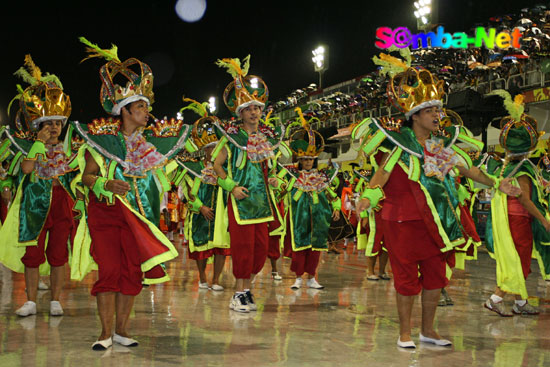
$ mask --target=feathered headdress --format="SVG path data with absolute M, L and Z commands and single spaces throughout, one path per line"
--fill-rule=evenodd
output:
M 14 100 L 19 100 L 19 110 L 16 117 L 16 127 L 22 131 L 38 131 L 41 122 L 49 120 L 61 120 L 65 124 L 71 112 L 71 104 L 69 96 L 64 94 L 62 84 L 57 76 L 48 73 L 42 74 L 40 68 L 35 64 L 30 55 L 25 55 L 24 66 L 17 70 L 14 74 L 30 85 L 24 90 L 18 83 L 16 86 L 18 93 L 10 102 L 8 106 L 8 113 Z
M 531 116 L 524 114 L 523 95 L 519 94 L 513 99 L 507 91 L 503 90 L 495 90 L 488 95 L 497 95 L 503 98 L 503 104 L 509 115 L 503 118 L 500 123 L 501 129 L 499 140 L 501 145 L 507 152 L 507 154 L 521 155 L 528 154 L 536 147 L 539 137 L 543 135 L 544 131 L 537 132 L 538 125 L 536 120 Z
M 394 106 L 405 114 L 406 119 L 422 109 L 435 106 L 442 107 L 442 100 L 444 93 L 444 81 L 436 78 L 426 69 L 419 67 L 411 67 L 411 56 L 408 48 L 400 49 L 400 54 L 406 60 L 404 61 L 387 54 L 381 53 L 379 57 L 373 57 L 373 62 L 382 67 L 380 71 L 382 75 L 389 75 L 391 79 L 387 87 L 387 92 L 389 100 Z M 389 51 L 396 51 L 397 47 L 390 47 Z
M 215 116 L 209 116 L 208 109 L 208 102 L 201 103 L 192 99 L 183 97 L 183 102 L 189 102 L 189 104 L 181 109 L 180 112 L 187 110 L 191 110 L 201 117 L 195 121 L 191 134 L 194 146 L 193 148 L 197 150 L 201 149 L 216 143 L 218 140 L 215 131 L 214 122 L 219 121 L 219 119 Z
M 298 114 L 296 121 L 290 124 L 287 131 L 290 131 L 292 126 L 298 125 L 302 127 L 293 132 L 290 137 L 290 143 L 289 141 L 290 148 L 297 158 L 317 158 L 324 149 L 324 140 L 321 134 L 315 130 L 311 128 L 310 123 L 303 115 L 301 108 L 297 107 L 295 110 Z M 314 117 L 310 120 L 316 119 Z
M 153 104 L 154 100 L 153 85 L 153 76 L 152 71 L 148 65 L 135 58 L 130 58 L 122 63 L 118 57 L 118 49 L 116 45 L 112 45 L 111 49 L 102 49 L 85 38 L 80 36 L 79 40 L 87 46 L 86 50 L 89 55 L 80 62 L 93 58 L 103 58 L 108 62 L 100 68 L 100 76 L 102 83 L 100 95 L 100 100 L 103 107 L 106 112 L 113 115 L 120 115 L 122 107 L 139 100 L 147 102 L 149 106 Z M 119 75 L 121 75 L 128 80 L 124 86 L 114 83 L 113 79 Z M 130 67 L 135 67 L 135 71 Z
M 250 62 L 250 54 L 243 61 L 242 67 L 241 62 L 238 58 L 226 58 L 217 60 L 216 65 L 227 70 L 234 80 L 225 88 L 223 96 L 224 102 L 229 110 L 237 116 L 241 110 L 251 105 L 256 105 L 263 108 L 268 98 L 269 92 L 266 84 L 260 77 L 248 74 Z

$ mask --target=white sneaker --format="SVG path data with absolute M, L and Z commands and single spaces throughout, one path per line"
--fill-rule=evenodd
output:
M 254 298 L 250 290 L 247 290 L 245 293 L 247 304 L 249 308 L 250 311 L 255 311 L 257 310 L 257 306 L 254 300 Z
M 271 275 L 272 275 L 272 279 L 276 281 L 279 281 L 283 279 L 281 275 L 280 276 L 278 272 L 272 272 Z
M 32 301 L 26 301 L 24 305 L 17 310 L 16 309 L 16 314 L 19 316 L 25 317 L 27 316 L 36 314 L 36 303 Z
M 50 315 L 55 316 L 62 316 L 64 312 L 63 311 L 62 307 L 59 301 L 51 301 L 50 304 Z
M 317 282 L 315 278 L 310 278 L 312 279 L 308 279 L 307 283 L 307 287 L 315 289 L 323 289 L 324 287 Z
M 102 351 L 106 350 L 112 346 L 112 337 L 110 337 L 108 338 L 103 340 L 99 340 L 93 343 L 92 348 L 94 350 L 98 351 Z
M 134 339 L 122 336 L 115 333 L 114 334 L 112 338 L 112 341 L 126 347 L 134 347 L 139 345 L 138 341 Z
M 299 289 L 301 288 L 303 283 L 303 279 L 301 277 L 297 277 L 294 283 L 291 287 L 291 289 Z
M 233 295 L 230 302 L 229 307 L 231 309 L 237 312 L 247 313 L 251 311 L 247 303 L 247 298 L 245 293 L 239 292 Z
M 213 284 L 211 288 L 214 291 L 223 291 L 224 289 L 224 287 L 218 284 Z
M 201 283 L 199 280 L 199 289 L 208 289 L 209 287 L 207 282 Z
M 48 290 L 49 288 L 49 287 L 44 281 L 40 280 L 39 281 L 38 286 L 38 290 Z

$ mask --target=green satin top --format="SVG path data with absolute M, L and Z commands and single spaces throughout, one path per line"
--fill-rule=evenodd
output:
M 24 242 L 35 241 L 39 236 L 48 215 L 51 203 L 52 193 L 52 179 L 41 179 L 35 176 L 33 171 L 33 173 L 26 175 L 21 174 L 22 183 L 21 188 L 23 192 L 21 200 L 21 209 L 19 215 L 19 242 Z M 70 187 L 71 182 L 76 176 L 78 172 L 73 171 L 57 177 L 63 187 L 73 200 L 75 199 Z

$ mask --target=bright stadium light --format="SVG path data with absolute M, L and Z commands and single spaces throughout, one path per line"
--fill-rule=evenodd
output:
M 257 89 L 258 87 L 258 78 L 253 78 L 250 80 L 250 84 L 253 89 Z
M 431 4 L 431 0 L 420 0 L 413 3 L 415 10 L 412 12 L 417 20 L 417 27 L 420 29 L 426 29 L 431 21 L 431 15 L 432 9 Z
M 319 88 L 322 88 L 322 73 L 328 69 L 328 46 L 319 45 L 316 49 L 312 51 L 312 61 L 314 64 L 314 70 L 319 73 Z
M 217 110 L 217 98 L 213 96 L 210 96 L 208 100 L 208 104 L 209 110 L 211 114 L 215 114 L 215 113 Z

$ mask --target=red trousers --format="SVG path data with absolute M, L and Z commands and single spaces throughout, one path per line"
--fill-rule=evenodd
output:
M 141 292 L 143 275 L 139 253 L 135 246 L 136 241 L 132 229 L 128 224 L 123 212 L 123 204 L 117 199 L 114 205 L 110 206 L 97 200 L 95 195 L 90 195 L 90 200 L 88 208 L 88 224 L 92 242 L 91 253 L 98 266 L 98 278 L 93 287 L 91 292 L 94 296 L 102 292 L 119 292 L 125 295 L 135 296 Z
M 72 212 L 73 201 L 62 186 L 52 186 L 52 196 L 50 209 L 42 230 L 38 238 L 38 246 L 27 246 L 25 254 L 21 260 L 26 267 L 33 268 L 38 267 L 47 260 L 50 266 L 56 267 L 63 266 L 68 260 L 68 243 L 71 236 L 74 225 L 73 213 Z M 48 234 L 48 244 L 45 250 L 45 243 Z
M 214 248 L 207 250 L 203 251 L 199 251 L 189 252 L 188 257 L 193 260 L 200 260 L 207 259 L 214 255 L 218 255 L 229 256 L 231 255 L 231 252 L 229 248 Z
M 441 252 L 422 220 L 405 221 L 401 222 L 396 221 L 382 220 L 382 225 L 385 243 L 388 253 L 394 277 L 394 287 L 399 294 L 410 296 L 419 294 L 423 288 L 429 290 L 444 288 L 448 283 L 446 276 L 446 259 L 449 255 Z
M 231 245 L 231 252 L 234 276 L 238 279 L 249 279 L 251 275 L 259 273 L 262 269 L 266 261 L 268 249 L 268 222 L 244 225 L 239 225 L 236 221 L 232 205 L 232 201 L 230 197 L 227 205 L 228 213 L 229 229 Z
M 320 255 L 320 251 L 316 251 L 310 249 L 292 252 L 291 271 L 295 272 L 297 277 L 300 277 L 306 272 L 311 275 L 315 275 L 317 267 L 319 263 Z
M 533 236 L 531 224 L 532 218 L 527 216 L 509 215 L 508 217 L 511 234 L 515 245 L 516 250 L 520 258 L 523 272 L 525 280 L 531 271 L 530 267 L 532 259 L 533 241 Z

